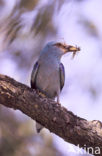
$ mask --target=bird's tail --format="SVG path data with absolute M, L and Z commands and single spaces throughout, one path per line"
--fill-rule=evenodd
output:
M 36 127 L 37 133 L 41 133 L 40 132 L 44 127 L 40 124 L 37 122 L 36 123 Z

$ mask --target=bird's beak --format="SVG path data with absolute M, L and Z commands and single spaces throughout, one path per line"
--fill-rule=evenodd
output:
M 69 45 L 65 45 L 63 49 L 64 53 L 71 52 L 75 52 L 80 51 L 80 47 L 77 47 Z
M 77 53 L 75 52 L 80 51 L 80 47 L 75 46 L 77 47 L 69 45 L 61 43 L 58 43 L 54 44 L 54 45 L 60 48 L 64 53 L 64 54 L 68 52 L 70 52 Z
M 76 47 L 69 45 L 65 47 L 64 54 L 68 52 L 73 52 L 72 58 L 74 58 L 77 52 L 80 51 L 80 47 Z

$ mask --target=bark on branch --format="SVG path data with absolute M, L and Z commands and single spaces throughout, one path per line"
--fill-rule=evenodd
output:
M 18 82 L 11 78 L 3 75 L 0 75 L 0 104 L 1 104 L 7 107 L 17 109 L 21 111 L 47 128 L 52 132 L 64 139 L 66 141 L 75 145 L 80 145 L 80 147 L 84 147 L 84 145 L 95 148 L 96 147 L 100 147 L 101 152 L 102 154 L 102 123 L 99 121 L 93 120 L 95 121 L 88 121 L 77 116 L 63 107 L 59 104 L 50 99 L 46 98 L 45 98 L 40 95 L 34 90 L 33 90 L 27 86 Z

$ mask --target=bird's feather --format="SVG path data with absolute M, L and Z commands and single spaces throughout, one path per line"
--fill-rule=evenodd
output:
M 36 78 L 39 66 L 38 62 L 37 61 L 34 65 L 31 76 L 31 88 L 36 89 Z
M 65 72 L 64 67 L 62 63 L 60 63 L 59 71 L 60 75 L 60 89 L 61 91 L 63 87 L 65 82 Z

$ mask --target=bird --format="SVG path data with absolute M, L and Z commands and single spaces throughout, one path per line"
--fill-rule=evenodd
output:
M 45 96 L 52 99 L 56 99 L 54 98 L 57 97 L 57 103 L 60 103 L 59 96 L 61 91 L 64 86 L 65 82 L 65 70 L 63 65 L 61 62 L 61 57 L 65 54 L 72 51 L 74 56 L 77 51 L 80 51 L 80 48 L 69 45 L 66 44 L 61 42 L 52 41 L 47 43 L 40 53 L 40 55 L 38 59 L 34 65 L 31 75 L 31 88 L 39 90 L 42 94 L 47 95 Z M 38 123 L 36 124 L 37 132 L 39 133 L 43 127 L 43 126 Z

